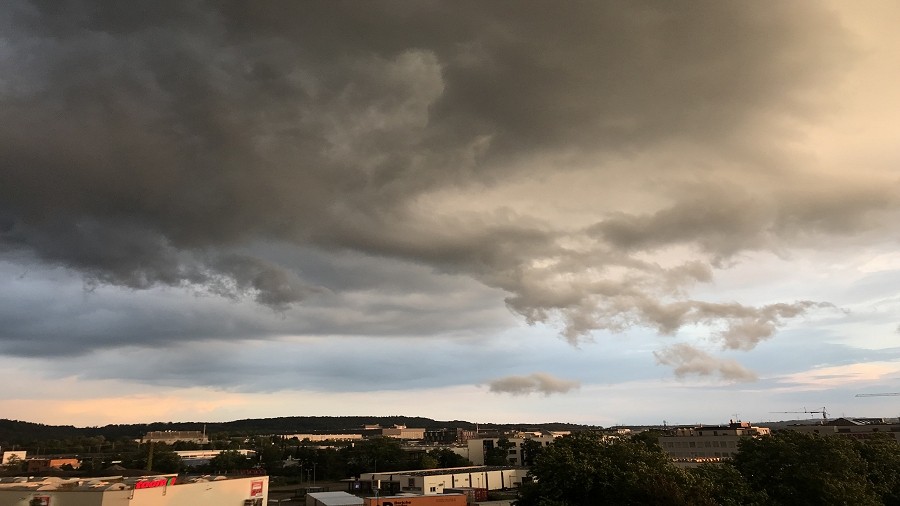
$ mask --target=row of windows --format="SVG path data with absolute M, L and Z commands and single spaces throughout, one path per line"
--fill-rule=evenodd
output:
M 723 452 L 675 452 L 670 454 L 670 456 L 676 459 L 688 459 L 708 457 L 709 458 L 714 457 L 721 458 L 725 458 L 732 457 L 737 452 L 730 452 L 727 451 Z
M 698 442 L 692 441 L 688 442 L 684 441 L 672 442 L 663 442 L 664 447 L 669 448 L 693 448 L 697 447 L 714 448 L 736 448 L 736 441 L 708 441 Z

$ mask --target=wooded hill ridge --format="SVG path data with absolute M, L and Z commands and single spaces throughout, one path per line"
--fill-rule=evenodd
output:
M 158 422 L 138 424 L 111 424 L 103 426 L 79 427 L 68 425 L 48 425 L 18 420 L 0 419 L 0 441 L 17 444 L 43 439 L 61 439 L 102 436 L 108 439 L 127 437 L 138 438 L 151 431 L 205 431 L 210 434 L 223 432 L 236 435 L 275 434 L 360 430 L 364 425 L 379 425 L 383 427 L 402 425 L 412 428 L 439 429 L 444 428 L 475 430 L 477 423 L 458 420 L 440 421 L 422 417 L 392 416 L 295 416 L 271 418 L 247 419 L 224 422 Z M 550 423 L 525 423 L 505 424 L 483 423 L 477 424 L 480 431 L 506 430 L 584 430 L 598 427 L 571 423 L 554 422 Z

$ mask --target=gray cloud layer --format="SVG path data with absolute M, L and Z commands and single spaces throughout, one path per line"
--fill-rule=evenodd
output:
M 896 187 L 824 180 L 813 185 L 791 166 L 798 161 L 778 140 L 792 122 L 813 119 L 827 89 L 821 85 L 839 76 L 849 51 L 838 21 L 814 3 L 695 1 L 688 5 L 647 2 L 570 2 L 563 9 L 551 2 L 129 2 L 35 2 L 16 0 L 3 9 L 0 69 L 0 251 L 26 252 L 46 263 L 74 269 L 90 282 L 140 289 L 163 285 L 252 300 L 283 311 L 339 289 L 334 277 L 315 275 L 247 250 L 252 245 L 272 243 L 410 261 L 442 273 L 468 276 L 507 293 L 507 306 L 532 322 L 562 321 L 564 337 L 575 343 L 595 330 L 647 325 L 669 335 L 685 324 L 712 325 L 725 348 L 749 349 L 789 320 L 822 304 L 807 301 L 759 306 L 690 300 L 690 287 L 713 280 L 713 272 L 747 250 L 780 250 L 793 241 L 819 234 L 846 233 L 876 226 L 879 212 L 897 207 Z M 472 192 L 586 166 L 609 185 L 609 198 L 627 181 L 639 181 L 657 204 L 644 209 L 618 210 L 599 205 L 593 224 L 577 227 L 498 206 L 494 215 L 426 206 L 440 192 Z M 665 266 L 649 256 L 684 245 L 696 253 L 690 259 Z M 649 156 L 647 164 L 623 163 L 640 155 Z M 669 167 L 668 157 L 681 158 L 682 168 Z

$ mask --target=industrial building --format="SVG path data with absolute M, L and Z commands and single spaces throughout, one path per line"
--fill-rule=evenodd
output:
M 786 430 L 823 435 L 833 435 L 864 439 L 873 437 L 880 434 L 885 434 L 900 442 L 900 423 L 893 423 L 883 418 L 838 418 L 833 420 L 824 421 L 816 424 L 804 425 L 791 425 L 784 428 Z
M 191 442 L 199 444 L 205 444 L 209 443 L 207 435 L 201 431 L 150 431 L 139 441 L 142 443 L 156 443 L 173 444 L 179 441 Z
M 225 452 L 236 452 L 242 455 L 251 458 L 256 456 L 256 451 L 244 449 L 232 450 L 225 450 L 209 449 L 207 450 L 180 450 L 175 452 L 182 460 L 186 467 L 193 467 L 208 464 L 214 458 Z
M 468 439 L 467 443 L 468 447 L 468 453 L 467 458 L 471 461 L 473 465 L 484 465 L 486 453 L 497 446 L 500 440 L 504 439 L 512 445 L 507 451 L 506 459 L 508 464 L 515 466 L 524 464 L 523 443 L 527 440 L 535 441 L 542 446 L 548 446 L 557 438 L 569 433 L 567 432 L 519 432 L 509 437 L 496 436 L 492 437 L 479 437 Z
M 465 443 L 470 439 L 477 437 L 476 431 L 457 428 L 442 428 L 440 429 L 430 429 L 424 431 L 423 439 L 426 444 L 444 444 Z
M 71 466 L 72 469 L 78 469 L 82 462 L 77 458 L 53 457 L 40 458 L 39 456 L 34 458 L 27 458 L 25 461 L 25 472 L 30 473 L 43 473 L 52 469 L 61 469 L 65 466 Z
M 287 440 L 294 438 L 301 442 L 307 440 L 311 442 L 334 441 L 347 441 L 362 440 L 364 436 L 360 433 L 323 433 L 319 434 L 313 433 L 300 433 L 296 434 L 288 434 L 280 436 Z
M 468 467 L 371 473 L 362 473 L 358 481 L 350 484 L 353 491 L 365 491 L 376 488 L 389 494 L 409 493 L 427 495 L 444 494 L 447 489 L 470 488 L 490 490 L 499 490 L 519 487 L 527 475 L 527 468 L 504 466 L 472 466 Z M 364 484 L 367 486 L 354 488 L 354 484 Z M 376 485 L 369 489 L 372 484 Z
M 381 428 L 381 436 L 386 437 L 408 440 L 420 440 L 424 439 L 425 429 L 423 428 L 409 428 L 403 425 L 396 425 L 391 428 Z
M 0 454 L 0 465 L 5 465 L 18 461 L 20 462 L 25 460 L 27 457 L 27 452 L 23 450 L 17 451 L 5 451 Z
M 183 481 L 175 475 L 156 475 L 136 478 L 125 478 L 118 476 L 95 478 L 22 477 L 18 478 L 0 478 L 0 506 L 249 506 L 262 506 L 267 504 L 268 490 L 268 476 L 238 477 L 196 477 Z
M 737 422 L 731 421 L 729 425 L 684 427 L 673 429 L 671 434 L 659 437 L 659 445 L 676 461 L 711 462 L 732 458 L 737 452 L 738 442 L 743 438 L 770 435 L 770 429 L 762 427 L 756 427 L 747 422 Z

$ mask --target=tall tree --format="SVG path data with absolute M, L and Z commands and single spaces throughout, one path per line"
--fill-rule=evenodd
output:
M 509 465 L 509 451 L 515 447 L 515 444 L 511 442 L 506 438 L 499 438 L 497 442 L 491 447 L 485 451 L 485 457 L 484 461 L 486 465 L 494 465 L 496 466 Z
M 831 504 L 873 505 L 882 504 L 874 488 L 867 478 L 867 464 L 858 451 L 860 443 L 848 438 L 807 434 L 788 430 L 776 433 L 770 437 L 744 439 L 739 444 L 739 451 L 734 460 L 735 467 L 747 480 L 753 489 L 765 492 L 774 504 L 797 506 Z
M 250 468 L 253 466 L 253 461 L 245 455 L 235 450 L 227 450 L 220 453 L 210 460 L 209 466 L 213 471 L 227 473 Z
M 615 505 L 713 505 L 705 486 L 694 476 L 676 467 L 665 453 L 650 448 L 642 442 L 619 439 L 606 439 L 600 434 L 585 431 L 560 438 L 545 448 L 536 459 L 529 473 L 535 481 L 522 488 L 516 504 L 520 506 L 537 506 L 560 505 L 574 506 Z

